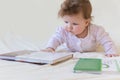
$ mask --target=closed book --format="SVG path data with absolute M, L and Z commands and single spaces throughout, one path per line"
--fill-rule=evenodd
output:
M 80 58 L 77 62 L 74 67 L 74 72 L 84 72 L 82 71 L 87 72 L 96 72 L 94 73 L 98 72 L 101 72 L 102 68 L 102 63 L 101 59 L 93 58 Z

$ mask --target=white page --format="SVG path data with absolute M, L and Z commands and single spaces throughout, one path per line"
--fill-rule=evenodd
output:
M 54 60 L 68 55 L 73 55 L 70 53 L 56 53 L 42 52 L 34 52 L 30 54 L 28 54 L 17 56 L 18 57 L 28 58 L 35 59 L 48 60 Z
M 120 72 L 120 57 L 113 57 L 111 58 L 103 58 L 102 61 L 103 66 L 102 71 L 110 71 L 113 72 L 111 71 L 116 72 Z

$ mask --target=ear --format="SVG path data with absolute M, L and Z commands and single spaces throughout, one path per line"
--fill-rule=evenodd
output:
M 86 22 L 85 23 L 87 27 L 90 23 L 90 19 L 86 19 Z

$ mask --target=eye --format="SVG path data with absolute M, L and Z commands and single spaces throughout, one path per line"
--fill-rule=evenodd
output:
M 79 25 L 77 23 L 73 23 L 73 25 Z
M 66 23 L 68 23 L 68 21 L 63 21 Z

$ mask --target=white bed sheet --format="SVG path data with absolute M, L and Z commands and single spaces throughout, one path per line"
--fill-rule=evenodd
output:
M 20 62 L 16 62 L 8 61 L 0 60 L 0 80 L 120 80 L 120 74 L 116 74 L 106 73 L 98 74 L 82 73 L 75 73 L 73 72 L 73 68 L 75 64 L 77 61 L 77 59 L 73 59 L 69 60 L 65 62 L 59 64 L 53 65 L 40 65 L 25 63 Z
M 73 68 L 76 63 L 78 59 L 71 59 L 69 60 L 64 62 L 56 65 L 39 65 L 27 63 L 18 62 L 10 61 L 0 60 L 0 80 L 120 80 L 120 74 L 116 74 L 106 73 L 98 74 L 82 73 L 75 73 L 73 72 Z M 39 48 L 30 43 L 27 42 L 22 39 L 23 38 L 17 37 L 9 36 L 9 38 L 5 38 L 4 41 L 0 41 L 0 53 L 12 51 L 27 49 L 29 50 L 33 49 L 31 50 L 39 50 Z M 80 57 L 103 57 L 102 54 L 98 53 L 93 53 L 95 54 L 91 56 L 91 54 L 87 53 L 87 55 L 83 55 Z M 78 56 L 78 54 L 74 55 L 77 56 Z

